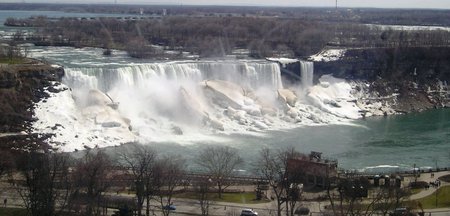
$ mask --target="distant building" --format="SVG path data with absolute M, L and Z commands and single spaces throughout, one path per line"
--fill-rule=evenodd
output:
M 288 168 L 288 175 L 298 176 L 298 181 L 306 186 L 317 186 L 322 187 L 326 186 L 328 182 L 333 183 L 336 181 L 338 172 L 337 171 L 337 160 L 322 159 L 322 153 L 313 151 L 308 155 L 299 155 L 288 160 L 287 166 Z

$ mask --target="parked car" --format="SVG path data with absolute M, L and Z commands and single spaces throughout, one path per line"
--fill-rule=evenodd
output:
M 171 204 L 172 205 L 168 205 L 164 206 L 164 209 L 167 210 L 175 211 L 176 210 L 176 206 L 175 206 Z
M 240 216 L 258 216 L 258 214 L 255 210 L 254 212 L 253 209 L 243 209 L 241 212 Z
M 388 215 L 392 216 L 417 216 L 418 214 L 409 210 L 408 208 L 404 207 L 398 207 L 400 208 L 396 208 L 393 212 Z

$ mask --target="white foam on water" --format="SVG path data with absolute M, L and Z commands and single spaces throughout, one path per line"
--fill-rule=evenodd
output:
M 122 63 L 123 59 L 118 58 L 118 63 L 99 56 L 94 60 L 84 56 L 80 61 L 86 63 L 80 67 L 66 66 L 63 81 L 71 90 L 66 90 L 56 94 L 50 93 L 51 97 L 38 103 L 34 116 L 39 119 L 34 125 L 35 131 L 56 134 L 52 140 L 55 146 L 65 151 L 72 151 L 76 149 L 111 146 L 137 141 L 142 143 L 157 142 L 173 142 L 186 145 L 202 142 L 229 142 L 233 134 L 246 134 L 254 136 L 264 136 L 266 130 L 283 130 L 297 127 L 330 124 L 344 124 L 353 125 L 350 120 L 358 117 L 360 109 L 356 107 L 351 84 L 342 79 L 338 79 L 328 75 L 321 77 L 317 85 L 313 85 L 313 63 L 301 61 L 301 70 L 302 82 L 294 86 L 283 86 L 279 64 L 275 62 L 243 60 L 225 61 L 183 61 L 148 63 L 132 62 Z M 285 88 L 284 93 L 290 93 L 289 103 L 281 101 L 277 90 Z M 78 49 L 74 51 L 86 55 L 97 55 L 98 50 Z M 59 48 L 49 54 L 66 52 L 66 48 Z

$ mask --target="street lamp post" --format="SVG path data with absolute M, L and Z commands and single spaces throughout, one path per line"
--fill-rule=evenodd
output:
M 417 177 L 418 179 L 417 175 L 416 164 L 414 163 L 413 173 L 414 175 L 414 181 L 416 184 L 417 181 Z
M 438 192 L 439 186 L 437 186 L 437 188 L 435 192 L 435 206 L 437 209 L 438 203 Z

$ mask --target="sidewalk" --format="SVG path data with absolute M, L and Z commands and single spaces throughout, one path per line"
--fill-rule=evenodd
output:
M 442 171 L 444 172 L 440 172 L 434 173 L 434 178 L 433 176 L 432 178 L 430 173 L 421 173 L 419 178 L 416 180 L 418 181 L 433 182 L 441 176 L 450 175 L 450 171 Z M 410 196 L 410 199 L 413 200 L 419 199 L 433 194 L 438 188 L 436 187 L 430 187 L 429 189 L 425 189 L 418 193 Z M 450 185 L 450 183 L 448 182 L 441 181 L 441 187 L 443 186 Z M 413 181 L 413 180 L 414 179 L 410 180 Z

